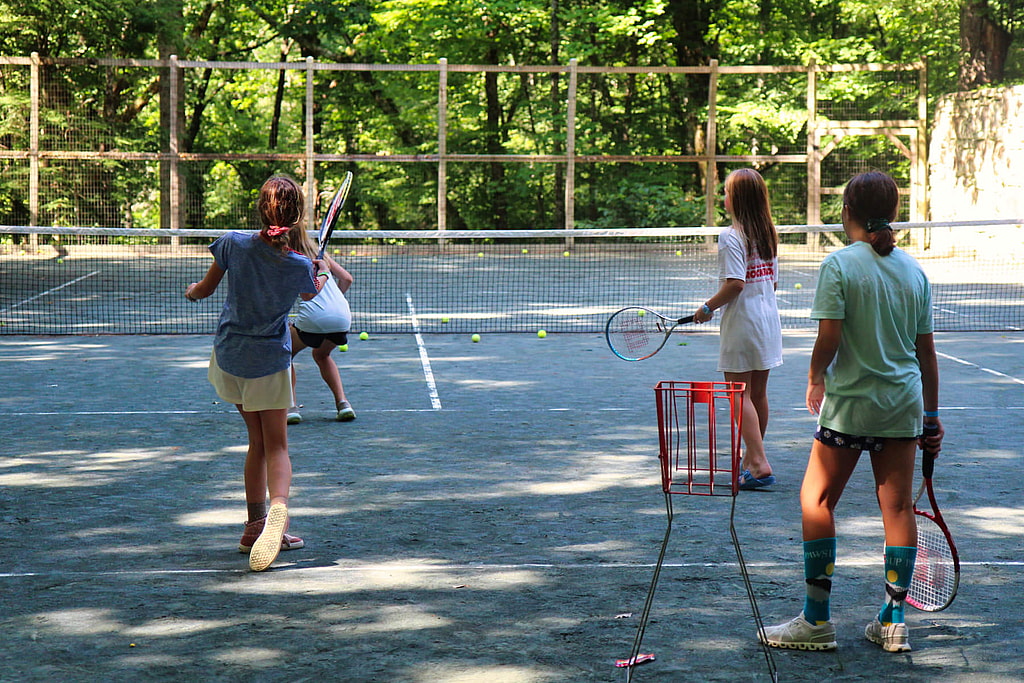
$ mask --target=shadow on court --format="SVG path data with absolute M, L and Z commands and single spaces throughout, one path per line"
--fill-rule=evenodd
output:
M 626 677 L 613 661 L 628 655 L 665 526 L 657 460 L 658 433 L 653 388 L 656 381 L 716 379 L 717 336 L 681 334 L 649 362 L 627 363 L 613 358 L 600 335 L 486 335 L 475 345 L 464 335 L 425 335 L 422 351 L 411 335 L 374 336 L 337 356 L 357 421 L 334 423 L 329 396 L 307 352 L 297 362 L 304 423 L 288 428 L 293 465 L 292 532 L 304 538 L 307 548 L 281 554 L 271 571 L 253 575 L 236 547 L 245 517 L 241 475 L 246 433 L 233 407 L 219 403 L 205 377 L 211 337 L 0 337 L 0 428 L 5 436 L 0 449 L 0 609 L 2 681 L 310 680 L 519 683 L 619 681 Z M 949 435 L 935 475 L 937 494 L 964 560 L 959 598 L 947 612 L 926 614 L 907 609 L 913 653 L 890 655 L 863 639 L 862 630 L 882 602 L 882 537 L 868 461 L 862 461 L 839 507 L 839 556 L 833 594 L 839 646 L 835 653 L 774 652 L 781 681 L 875 680 L 1005 682 L 1021 680 L 1024 510 L 1019 490 L 1024 409 L 1024 334 L 939 334 L 942 415 Z M 729 534 L 729 499 L 678 496 L 672 538 L 642 651 L 658 658 L 636 669 L 634 681 L 768 681 Z M 784 366 L 771 374 L 768 449 L 780 481 L 773 491 L 741 493 L 737 528 L 765 622 L 788 620 L 801 609 L 803 592 L 798 491 L 814 423 L 802 406 L 811 335 L 788 333 Z

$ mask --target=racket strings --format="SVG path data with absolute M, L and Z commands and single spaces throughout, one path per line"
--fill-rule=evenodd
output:
M 925 522 L 926 517 L 918 516 L 918 548 L 914 572 L 908 594 L 908 602 L 916 607 L 927 610 L 934 610 L 944 607 L 954 595 L 957 583 L 955 563 L 949 544 L 942 530 L 931 520 Z
M 646 316 L 640 316 L 633 312 L 626 314 L 619 315 L 613 328 L 612 333 L 616 339 L 615 346 L 628 352 L 632 355 L 638 355 L 655 347 L 659 342 L 659 333 L 663 334 L 664 330 L 659 321 L 654 322 L 648 321 Z

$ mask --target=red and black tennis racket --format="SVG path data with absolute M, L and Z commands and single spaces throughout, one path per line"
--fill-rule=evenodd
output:
M 957 593 L 959 581 L 960 567 L 958 552 L 947 525 L 936 502 L 932 481 L 936 454 L 925 447 L 922 454 L 922 483 L 913 504 L 917 522 L 917 553 L 915 567 L 906 602 L 917 609 L 930 612 L 940 611 L 951 605 Z M 917 505 L 926 489 L 931 512 L 920 509 Z M 924 425 L 924 437 L 932 436 L 938 433 L 937 425 Z
M 323 259 L 328 242 L 332 234 L 350 190 L 352 184 L 353 176 L 353 172 L 347 172 L 339 188 L 332 199 L 321 225 L 318 237 L 318 259 Z
M 665 344 L 677 326 L 693 322 L 693 315 L 677 319 L 667 317 L 647 308 L 634 306 L 621 309 L 612 315 L 606 323 L 605 334 L 608 345 L 615 355 L 626 361 L 637 361 L 649 358 L 658 352 Z

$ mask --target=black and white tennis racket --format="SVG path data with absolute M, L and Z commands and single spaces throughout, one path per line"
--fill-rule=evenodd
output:
M 957 594 L 960 570 L 959 556 L 953 539 L 936 502 L 932 481 L 935 460 L 934 453 L 925 448 L 922 454 L 922 482 L 914 502 L 914 510 L 917 522 L 917 553 L 915 567 L 907 597 L 906 602 L 917 609 L 930 612 L 940 611 L 951 605 Z M 919 509 L 918 503 L 926 489 L 931 511 Z M 937 425 L 924 425 L 924 437 L 932 436 L 938 433 Z
M 323 259 L 328 242 L 332 234 L 350 190 L 352 184 L 353 176 L 353 172 L 347 172 L 339 188 L 332 199 L 321 225 L 318 237 L 318 247 L 319 245 L 318 259 Z
M 663 347 L 674 330 L 679 325 L 693 322 L 693 315 L 677 319 L 667 317 L 647 308 L 634 306 L 620 309 L 608 319 L 605 329 L 606 340 L 613 353 L 620 358 L 627 361 L 637 361 L 649 358 L 658 352 Z

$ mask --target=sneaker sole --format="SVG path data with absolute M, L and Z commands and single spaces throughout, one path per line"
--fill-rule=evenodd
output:
M 263 531 L 251 548 L 249 561 L 250 569 L 257 572 L 266 570 L 277 557 L 281 549 L 281 543 L 288 520 L 288 512 L 285 505 L 279 503 L 271 506 L 268 512 L 266 523 Z
M 292 425 L 301 423 L 301 416 L 289 416 L 286 421 L 288 425 Z
M 337 421 L 346 422 L 355 420 L 356 418 L 354 411 L 350 410 L 345 411 L 340 411 L 337 416 Z
M 783 649 L 789 649 L 805 651 L 828 651 L 837 649 L 837 641 L 823 643 L 793 642 L 776 642 L 759 637 L 762 643 L 774 648 Z

